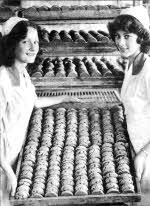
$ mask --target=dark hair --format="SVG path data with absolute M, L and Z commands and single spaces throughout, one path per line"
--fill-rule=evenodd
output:
M 149 49 L 145 44 L 144 46 L 144 41 L 146 41 L 150 40 L 150 35 L 149 33 L 137 19 L 129 15 L 121 15 L 117 17 L 116 17 L 114 21 L 108 23 L 108 27 L 109 33 L 113 41 L 115 42 L 115 35 L 118 30 L 121 30 L 129 33 L 133 33 L 137 35 L 138 36 L 137 41 L 137 43 L 141 44 L 141 51 L 145 53 L 147 53 Z
M 27 21 L 20 21 L 15 25 L 9 34 L 3 37 L 2 36 L 0 47 L 0 65 L 8 66 L 12 66 L 15 60 L 15 50 L 18 44 L 21 40 L 25 39 L 27 34 L 28 28 L 29 27 L 35 28 L 37 31 L 40 39 L 40 31 L 39 27 L 35 24 L 31 22 Z

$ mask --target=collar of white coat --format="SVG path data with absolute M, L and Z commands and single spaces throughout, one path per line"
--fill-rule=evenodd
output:
M 136 72 L 137 70 L 137 74 L 141 71 L 145 62 L 146 58 L 146 54 L 145 54 L 141 52 L 135 59 L 133 63 L 133 67 L 135 70 Z

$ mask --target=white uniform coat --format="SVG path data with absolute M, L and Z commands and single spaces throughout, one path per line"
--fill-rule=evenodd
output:
M 20 85 L 18 86 L 15 85 L 13 73 L 11 68 L 7 68 L 3 66 L 1 67 L 0 68 L 0 128 L 1 152 L 3 152 L 8 162 L 12 165 L 16 159 L 20 151 L 25 140 L 25 137 L 28 124 L 31 115 L 35 102 L 36 96 L 35 89 L 26 70 L 20 68 L 19 71 L 20 81 Z
M 121 97 L 125 110 L 127 125 L 128 133 L 134 149 L 137 154 L 150 140 L 150 57 L 149 57 L 145 54 L 141 54 L 137 59 L 134 65 L 132 64 L 129 69 L 126 69 L 125 74 L 125 76 L 121 91 Z M 132 75 L 132 72 L 133 66 L 139 66 L 143 69 L 136 75 Z

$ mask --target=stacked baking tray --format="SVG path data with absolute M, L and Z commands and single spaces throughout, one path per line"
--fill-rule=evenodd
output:
M 108 77 L 118 77 L 123 78 L 124 75 L 123 68 L 115 58 L 113 63 L 113 58 L 109 59 L 105 57 L 72 57 L 74 58 L 68 57 L 58 57 L 54 58 L 48 57 L 38 57 L 34 63 L 28 67 L 28 71 L 31 77 L 53 77 L 57 78 L 62 77 L 67 78 L 71 77 L 72 78 L 81 78 Z
M 111 52 L 112 55 L 117 53 L 116 47 L 110 38 L 109 34 L 103 29 L 99 29 L 97 32 L 94 27 L 94 29 L 93 30 L 81 29 L 78 28 L 74 29 L 57 31 L 59 30 L 52 30 L 48 32 L 46 29 L 42 29 L 41 32 L 41 43 L 40 45 L 43 52 L 43 53 L 48 54 L 60 56 L 65 50 L 65 54 L 80 55 L 90 55 L 98 53 L 107 53 Z
M 81 30 L 77 31 L 73 30 L 73 29 L 69 31 L 63 30 L 62 29 L 59 33 L 57 30 L 53 30 L 49 32 L 45 29 L 41 29 L 41 34 L 43 42 L 48 42 L 46 43 L 53 42 L 72 42 L 79 43 L 83 44 L 87 42 L 89 43 L 94 42 L 98 42 L 107 43 L 111 41 L 108 33 L 101 30 L 96 31 L 92 30 L 91 30 L 87 32 L 85 30 Z
M 25 145 L 19 159 L 17 171 L 18 183 L 15 198 L 11 200 L 13 205 L 71 205 L 110 203 L 118 203 L 140 201 L 140 192 L 138 182 L 136 181 L 135 174 L 125 121 L 123 109 L 115 98 L 115 105 L 111 104 L 114 100 L 111 96 L 107 104 L 104 97 L 105 105 L 97 104 L 92 103 L 93 107 L 88 103 L 73 103 L 65 103 L 49 108 L 41 109 L 37 109 L 33 111 L 30 121 Z
M 59 2 L 63 4 L 62 6 L 54 5 L 50 7 L 46 6 L 42 6 L 42 3 L 37 6 L 36 5 L 28 8 L 23 8 L 18 11 L 18 15 L 29 19 L 35 22 L 45 28 L 52 25 L 55 31 L 52 31 L 48 34 L 45 29 L 43 32 L 45 42 L 41 44 L 44 53 L 49 53 L 54 56 L 61 56 L 64 51 L 67 56 L 71 55 L 92 55 L 100 52 L 106 53 L 111 52 L 112 55 L 118 53 L 115 46 L 112 41 L 109 40 L 106 36 L 101 39 L 102 35 L 96 31 L 90 31 L 87 33 L 81 29 L 78 35 L 78 28 L 77 31 L 72 31 L 76 27 L 81 28 L 81 23 L 84 24 L 83 28 L 89 24 L 97 24 L 97 28 L 99 28 L 102 22 L 105 23 L 109 21 L 118 15 L 122 9 L 127 8 L 113 5 L 101 5 L 101 3 L 98 5 L 91 5 L 91 2 L 86 5 L 79 4 L 79 5 L 69 4 L 73 6 L 66 5 L 67 2 Z M 55 27 L 59 29 L 58 24 L 63 30 L 63 26 L 68 24 L 68 29 L 72 25 L 71 31 L 62 31 L 59 33 Z M 59 36 L 66 36 L 63 39 Z M 57 38 L 53 38 L 54 34 Z
M 55 5 L 51 7 L 45 6 L 38 7 L 34 6 L 24 9 L 22 9 L 19 14 L 31 20 L 36 20 L 43 21 L 41 20 L 47 21 L 45 20 L 61 19 L 98 19 L 102 18 L 104 19 L 113 18 L 119 14 L 121 8 L 117 6 L 111 5 L 93 5 L 95 6 L 90 5 L 76 6 L 78 5 L 68 6 L 59 6 Z
M 121 88 L 122 80 L 124 75 L 122 62 L 120 62 L 118 58 L 114 57 L 95 56 L 93 57 L 89 56 L 65 57 L 59 57 L 41 56 L 36 59 L 35 63 L 28 67 L 28 71 L 31 77 L 33 82 L 38 90 L 40 89 L 44 91 L 46 88 L 46 90 L 54 88 L 63 90 L 68 88 L 73 87 L 79 88 L 84 87 L 88 88 L 92 87 L 107 88 L 105 87 L 114 88 Z

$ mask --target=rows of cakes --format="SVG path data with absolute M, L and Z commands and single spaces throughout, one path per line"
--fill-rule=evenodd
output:
M 121 106 L 116 106 L 110 109 L 108 108 L 101 108 L 96 107 L 92 108 L 82 108 L 78 109 L 72 108 L 67 109 L 63 108 L 52 109 L 48 108 L 44 109 L 38 109 L 34 110 L 31 118 L 22 160 L 17 189 L 15 197 L 18 199 L 33 197 L 46 197 L 91 195 L 112 194 L 134 193 L 136 191 L 133 176 L 132 166 L 130 156 L 128 138 L 125 126 L 123 111 Z
M 35 11 L 60 11 L 75 10 L 104 10 L 115 9 L 119 9 L 122 7 L 115 5 L 104 5 L 98 4 L 100 5 L 74 5 L 68 6 L 62 5 L 64 6 L 52 5 L 51 7 L 45 6 L 38 6 L 40 7 L 34 6 L 24 9 L 25 10 L 32 11 L 30 10 Z
M 91 19 L 96 18 L 110 18 L 114 17 L 120 13 L 120 11 L 123 7 L 116 6 L 112 5 L 82 5 L 84 6 L 79 5 L 65 6 L 66 5 L 60 6 L 54 5 L 50 7 L 46 6 L 38 6 L 40 7 L 34 6 L 25 9 L 21 9 L 19 14 L 27 18 L 37 20 L 45 20 L 60 19 L 60 17 L 63 19 L 70 17 L 73 19 L 83 19 L 87 18 Z
M 91 57 L 93 58 L 85 57 L 73 57 L 75 58 L 68 57 L 64 58 L 58 57 L 54 58 L 48 57 L 41 57 L 39 56 L 36 60 L 34 64 L 29 65 L 28 70 L 29 73 L 31 77 L 70 77 L 75 78 L 102 77 L 123 77 L 124 74 L 122 66 L 117 62 L 119 61 L 112 61 L 109 59 L 105 57 Z
M 77 31 L 72 29 L 73 30 L 68 31 L 64 30 L 62 30 L 59 32 L 56 30 L 51 30 L 49 33 L 47 29 L 43 28 L 40 32 L 41 32 L 41 38 L 42 42 L 50 43 L 51 42 L 68 42 L 83 43 L 83 44 L 88 42 L 89 43 L 94 42 L 107 43 L 109 42 L 110 44 L 110 37 L 108 33 L 104 31 L 100 30 L 97 31 L 93 30 L 88 31 L 82 30 Z

